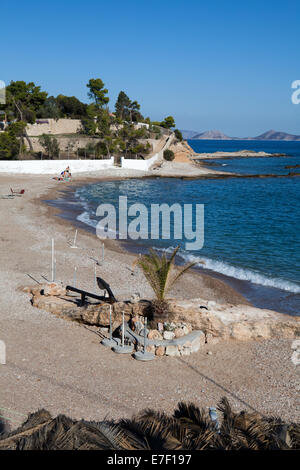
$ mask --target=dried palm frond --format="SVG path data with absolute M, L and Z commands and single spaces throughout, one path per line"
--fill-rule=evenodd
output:
M 207 449 L 246 450 L 300 449 L 300 423 L 285 423 L 279 418 L 267 418 L 257 413 L 244 412 L 235 413 L 231 408 L 227 399 L 223 398 L 218 406 L 220 414 L 220 428 L 216 426 L 205 409 L 201 409 L 192 403 L 179 403 L 172 416 L 150 409 L 145 410 L 132 419 L 122 419 L 118 421 L 89 422 L 85 421 L 75 421 L 63 415 L 53 418 L 44 410 L 32 414 L 23 425 L 13 432 L 9 434 L 0 435 L 0 449 L 37 450 L 144 450 L 203 450 Z

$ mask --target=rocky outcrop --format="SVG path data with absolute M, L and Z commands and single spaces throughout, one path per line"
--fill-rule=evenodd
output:
M 278 313 L 270 310 L 261 309 L 246 305 L 219 304 L 215 302 L 208 302 L 201 299 L 192 299 L 194 300 L 182 301 L 175 300 L 170 302 L 170 310 L 173 315 L 174 321 L 189 321 L 193 328 L 205 331 L 208 342 L 224 339 L 250 340 L 264 338 L 264 339 L 275 338 L 295 338 L 300 335 L 300 318 Z
M 187 325 L 186 330 L 180 333 L 179 329 L 184 327 L 174 328 L 170 340 L 179 339 L 192 330 L 200 330 L 204 332 L 206 342 L 208 343 L 231 339 L 244 341 L 258 339 L 281 338 L 297 339 L 300 335 L 300 318 L 282 314 L 269 310 L 255 308 L 249 305 L 242 305 L 220 304 L 199 298 L 190 300 L 170 300 L 170 316 L 175 324 Z M 150 302 L 144 299 L 134 303 L 130 302 L 117 302 L 111 305 L 104 302 L 88 303 L 83 307 L 79 307 L 79 297 L 44 295 L 44 291 L 49 293 L 45 286 L 40 285 L 36 288 L 29 288 L 23 289 L 32 294 L 32 304 L 36 307 L 50 312 L 56 315 L 70 320 L 98 326 L 108 326 L 110 307 L 112 311 L 112 316 L 115 327 L 119 326 L 122 320 L 122 313 L 124 312 L 126 321 L 131 320 L 131 325 L 136 322 L 132 329 L 141 334 L 143 325 L 139 317 L 144 316 Z M 154 334 L 150 329 L 151 341 L 157 341 L 165 334 L 156 330 Z M 52 286 L 50 292 L 55 292 L 56 288 Z
M 181 141 L 183 142 L 177 142 L 171 145 L 170 148 L 174 153 L 175 157 L 174 161 L 176 162 L 180 162 L 189 163 L 191 162 L 190 157 L 190 156 L 195 154 L 195 152 L 194 151 L 186 141 Z

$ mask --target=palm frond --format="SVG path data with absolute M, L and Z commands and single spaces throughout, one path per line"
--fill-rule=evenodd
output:
M 138 265 L 142 270 L 146 279 L 148 281 L 158 300 L 163 300 L 169 291 L 181 276 L 189 269 L 197 263 L 190 263 L 180 268 L 174 275 L 173 273 L 176 255 L 179 249 L 178 245 L 168 258 L 166 253 L 159 254 L 151 248 L 149 253 L 138 257 L 133 265 Z

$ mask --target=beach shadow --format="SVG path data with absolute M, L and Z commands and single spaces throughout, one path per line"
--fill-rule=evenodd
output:
M 224 392 L 232 397 L 253 411 L 259 414 L 264 417 L 265 417 L 262 413 L 245 401 L 233 392 L 229 390 L 225 387 L 206 375 L 201 372 L 195 367 L 188 363 L 184 360 L 181 358 L 179 358 L 177 356 L 176 360 L 180 362 L 186 366 L 194 372 L 203 378 L 204 378 L 220 389 Z

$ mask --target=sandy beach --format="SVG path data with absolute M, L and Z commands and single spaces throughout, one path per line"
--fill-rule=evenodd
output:
M 77 419 L 83 418 L 99 420 L 107 418 L 129 417 L 146 406 L 171 412 L 179 400 L 192 401 L 201 406 L 214 406 L 224 394 L 236 409 L 254 410 L 269 415 L 278 415 L 287 420 L 300 419 L 297 404 L 299 393 L 299 378 L 295 366 L 291 361 L 291 340 L 265 340 L 248 342 L 226 341 L 209 345 L 187 358 L 164 357 L 147 364 L 136 361 L 130 357 L 117 355 L 100 345 L 97 329 L 66 321 L 32 306 L 28 295 L 21 289 L 50 277 L 51 239 L 55 239 L 57 267 L 56 278 L 67 283 L 72 282 L 75 265 L 78 285 L 90 291 L 94 289 L 94 265 L 91 258 L 100 259 L 101 243 L 94 234 L 78 229 L 78 249 L 71 249 L 69 243 L 74 235 L 74 226 L 57 216 L 57 209 L 52 208 L 41 201 L 58 197 L 60 192 L 68 188 L 66 184 L 55 181 L 48 176 L 24 176 L 0 175 L 0 194 L 7 194 L 10 187 L 25 188 L 24 197 L 0 201 L 0 250 L 1 254 L 0 275 L 0 339 L 5 341 L 7 350 L 7 365 L 0 365 L 1 414 L 7 418 L 13 428 L 21 423 L 29 412 L 45 407 L 54 415 L 63 413 Z M 136 291 L 146 298 L 152 298 L 152 292 L 139 271 L 131 272 L 134 256 L 116 244 L 106 244 L 104 264 L 97 273 L 108 282 L 119 299 L 127 299 Z M 223 282 L 206 275 L 191 273 L 182 279 L 171 294 L 175 299 L 194 298 L 196 293 L 203 298 L 220 302 L 230 302 L 234 305 L 246 303 L 243 297 Z M 105 177 L 121 177 L 117 169 L 112 173 L 77 176 L 71 185 L 97 181 Z M 141 176 L 140 172 L 123 172 L 122 176 Z

